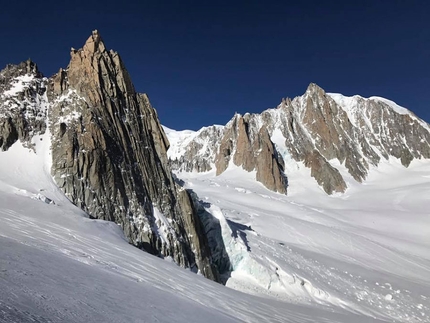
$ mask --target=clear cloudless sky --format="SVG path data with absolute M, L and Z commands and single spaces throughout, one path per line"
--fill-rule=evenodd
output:
M 278 105 L 282 98 L 302 95 L 310 82 L 316 83 L 328 92 L 337 92 L 345 95 L 380 96 L 386 97 L 411 110 L 426 121 L 430 121 L 430 1 L 365 0 L 361 1 L 233 1 L 155 1 L 91 1 L 2 1 L 0 12 L 0 67 L 32 58 L 47 77 L 68 65 L 70 47 L 80 48 L 94 29 L 98 29 L 107 47 L 120 53 L 138 91 L 147 93 L 158 112 L 162 124 L 175 129 L 195 129 L 212 124 L 225 124 L 235 113 L 258 112 Z

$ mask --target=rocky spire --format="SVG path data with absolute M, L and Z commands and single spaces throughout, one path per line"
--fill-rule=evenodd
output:
M 112 50 L 107 51 L 103 41 L 96 29 L 87 40 L 82 48 L 77 50 L 72 48 L 71 53 L 71 59 L 67 69 L 67 82 L 64 75 L 62 68 L 55 78 L 56 87 L 54 89 L 57 93 L 65 90 L 69 86 L 78 91 L 78 94 L 85 94 L 92 105 L 99 105 L 104 95 L 111 97 L 115 97 L 120 93 L 127 95 L 135 95 L 135 90 L 130 77 L 118 53 Z
M 94 31 L 81 49 L 71 51 L 71 60 L 66 70 L 61 70 L 53 77 L 50 85 L 51 113 L 51 131 L 53 138 L 52 154 L 53 158 L 52 175 L 59 186 L 74 204 L 78 205 L 92 217 L 117 222 L 123 229 L 131 243 L 152 253 L 171 257 L 179 264 L 185 267 L 194 267 L 211 279 L 219 280 L 216 268 L 212 265 L 211 254 L 204 232 L 187 192 L 178 188 L 174 181 L 169 167 L 166 153 L 169 143 L 159 123 L 156 111 L 152 107 L 146 95 L 136 93 L 128 73 L 120 57 L 116 52 L 107 50 L 98 32 Z
M 49 79 L 44 78 L 38 70 L 36 64 L 29 60 L 17 65 L 8 65 L 0 74 L 0 148 L 5 151 L 18 140 L 31 148 L 34 136 L 45 132 L 48 125 L 48 110 L 51 139 L 52 173 L 54 179 L 70 201 L 88 213 L 89 217 L 113 221 L 122 227 L 131 244 L 162 257 L 172 257 L 177 264 L 200 272 L 210 279 L 222 282 L 217 267 L 227 271 L 230 267 L 228 257 L 221 251 L 223 247 L 221 237 L 214 237 L 215 232 L 220 232 L 217 222 L 208 220 L 207 214 L 203 225 L 201 217 L 202 211 L 197 197 L 176 185 L 172 176 L 166 153 L 169 143 L 147 95 L 136 92 L 126 69 L 118 53 L 107 50 L 99 33 L 94 31 L 80 50 L 71 49 L 70 64 Z M 206 235 L 209 230 L 212 242 L 210 246 Z

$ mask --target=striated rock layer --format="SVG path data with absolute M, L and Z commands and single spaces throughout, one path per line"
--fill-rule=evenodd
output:
M 430 158 L 430 126 L 406 109 L 398 106 L 393 102 L 379 97 L 363 98 L 359 96 L 347 97 L 337 94 L 329 94 L 312 82 L 303 96 L 285 100 L 275 109 L 270 109 L 258 114 L 235 115 L 225 127 L 218 126 L 214 132 L 209 127 L 195 133 L 191 133 L 173 148 L 174 153 L 169 152 L 172 166 L 179 171 L 195 171 L 215 169 L 217 175 L 222 174 L 231 162 L 248 171 L 256 170 L 256 179 L 272 190 L 285 193 L 287 181 L 283 162 L 301 162 L 310 169 L 311 175 L 326 193 L 345 192 L 347 185 L 338 165 L 342 165 L 357 182 L 365 180 L 371 166 L 377 166 L 381 160 L 393 157 L 400 159 L 406 168 L 413 159 Z M 199 149 L 194 149 L 197 141 Z M 287 183 L 292 186 L 300 183 Z M 208 142 L 216 143 L 212 147 Z
M 210 279 L 220 282 L 220 275 L 215 264 L 221 260 L 213 259 L 211 250 L 218 246 L 210 246 L 205 233 L 210 227 L 204 228 L 198 214 L 198 202 L 192 200 L 188 192 L 180 188 L 173 179 L 166 153 L 169 143 L 146 94 L 136 93 L 128 73 L 118 53 L 107 50 L 98 32 L 94 31 L 81 50 L 72 49 L 70 63 L 66 69 L 60 69 L 58 73 L 49 79 L 43 78 L 34 63 L 28 61 L 16 66 L 9 66 L 1 72 L 0 83 L 2 87 L 0 118 L 0 145 L 4 151 L 16 141 L 28 142 L 33 135 L 44 133 L 48 125 L 52 138 L 52 175 L 55 181 L 73 203 L 88 213 L 91 217 L 115 222 L 121 226 L 131 243 L 154 254 L 173 258 L 179 265 L 197 270 Z M 229 268 L 228 260 L 222 259 L 223 267 Z

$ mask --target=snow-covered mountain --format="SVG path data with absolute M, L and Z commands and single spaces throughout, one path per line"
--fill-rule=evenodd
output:
M 186 132 L 181 134 L 181 139 L 168 152 L 174 168 L 185 171 L 207 171 L 214 168 L 219 175 L 232 163 L 248 171 L 256 170 L 256 179 L 272 190 L 283 193 L 287 190 L 287 183 L 290 187 L 301 184 L 287 181 L 289 170 L 302 163 L 311 170 L 311 175 L 322 188 L 329 194 L 345 192 L 348 186 L 340 171 L 345 168 L 356 181 L 361 182 L 367 177 L 370 168 L 392 157 L 399 159 L 406 168 L 414 159 L 430 158 L 430 126 L 409 111 L 386 99 L 377 97 L 365 98 L 359 96 L 347 97 L 337 94 L 328 94 L 315 84 L 310 84 L 304 95 L 295 98 L 283 100 L 276 109 L 270 109 L 258 114 L 235 115 L 226 126 L 207 127 L 195 132 Z
M 383 98 L 344 97 L 338 94 L 328 94 L 312 83 L 302 97 L 283 101 L 278 107 L 259 114 L 236 115 L 226 126 L 211 126 L 196 132 L 162 128 L 147 96 L 136 92 L 122 61 L 116 52 L 106 50 L 99 34 L 95 30 L 80 50 L 72 49 L 69 66 L 47 79 L 32 61 L 9 65 L 0 72 L 0 299 L 0 322 L 394 322 L 430 322 L 430 221 L 427 209 L 430 191 L 429 126 L 410 112 Z

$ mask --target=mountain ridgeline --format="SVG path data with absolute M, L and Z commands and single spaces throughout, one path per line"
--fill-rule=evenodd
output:
M 300 183 L 288 183 L 288 173 L 284 164 L 301 163 L 310 170 L 310 174 L 327 194 L 346 192 L 347 184 L 340 170 L 344 168 L 358 182 L 362 182 L 368 175 L 370 168 L 391 157 L 398 158 L 406 168 L 413 159 L 430 158 L 430 126 L 409 111 L 388 100 L 378 97 L 364 98 L 359 96 L 347 97 L 337 94 L 329 94 L 315 84 L 311 83 L 303 96 L 292 99 L 283 99 L 276 109 L 269 109 L 259 114 L 236 115 L 224 126 L 205 127 L 194 133 L 190 132 L 168 151 L 172 167 L 179 171 L 208 171 L 214 169 L 218 175 L 224 172 L 229 165 L 236 165 L 247 171 L 256 171 L 256 180 L 265 185 L 268 189 L 282 193 L 286 193 L 288 185 L 300 185 Z
M 8 65 L 0 74 L 0 147 L 5 151 L 17 141 L 32 149 L 32 138 L 49 130 L 51 141 L 51 153 L 52 159 L 51 174 L 56 183 L 72 203 L 84 210 L 90 217 L 114 222 L 121 226 L 130 243 L 153 254 L 172 258 L 177 264 L 200 272 L 205 276 L 218 282 L 222 280 L 218 267 L 229 271 L 229 261 L 225 252 L 219 252 L 223 239 L 213 239 L 218 245 L 209 245 L 205 230 L 210 231 L 218 224 L 211 220 L 210 225 L 203 223 L 199 216 L 200 205 L 197 197 L 179 186 L 173 178 L 166 153 L 169 143 L 147 96 L 136 92 L 129 75 L 118 53 L 107 50 L 98 32 L 94 31 L 81 50 L 72 49 L 70 64 L 50 78 L 43 77 L 34 62 L 27 61 L 17 65 Z M 216 249 L 221 258 L 215 260 L 211 251 Z

